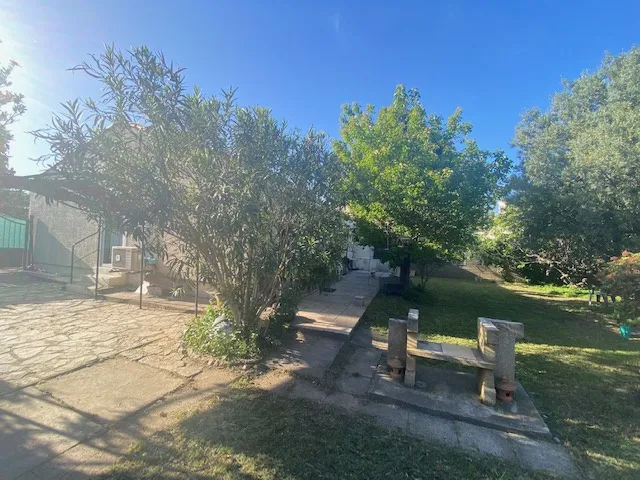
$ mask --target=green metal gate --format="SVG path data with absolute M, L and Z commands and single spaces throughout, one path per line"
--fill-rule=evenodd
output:
M 27 244 L 26 240 L 27 236 L 28 224 L 27 220 L 0 215 L 0 267 L 18 267 L 23 265 L 23 261 Z

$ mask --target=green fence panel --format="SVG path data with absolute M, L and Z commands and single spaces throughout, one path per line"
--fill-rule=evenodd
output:
M 5 216 L 0 216 L 0 249 L 20 249 L 24 248 L 25 243 L 26 225 L 27 221 L 26 220 Z

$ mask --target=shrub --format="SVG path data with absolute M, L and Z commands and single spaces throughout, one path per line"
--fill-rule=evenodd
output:
M 640 253 L 632 253 L 625 250 L 620 257 L 613 257 L 609 262 L 605 264 L 601 275 L 602 283 L 602 288 L 609 293 L 618 296 L 622 297 L 622 302 L 615 305 L 615 315 L 619 322 L 624 323 L 636 324 L 640 323 Z
M 188 325 L 183 336 L 183 342 L 190 349 L 198 353 L 212 356 L 220 359 L 230 361 L 260 358 L 260 349 L 258 345 L 258 333 L 252 334 L 248 336 L 232 324 L 230 309 L 219 303 L 215 305 L 208 305 L 204 315 L 194 317 Z

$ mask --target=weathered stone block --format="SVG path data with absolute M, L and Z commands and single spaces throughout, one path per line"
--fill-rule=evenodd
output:
M 387 362 L 395 358 L 406 361 L 407 333 L 407 321 L 401 319 L 389 318 L 388 345 Z
M 415 356 L 408 355 L 406 359 L 406 363 L 404 380 L 404 384 L 409 387 L 414 387 L 415 385 L 417 364 L 416 360 L 417 360 Z
M 496 401 L 496 394 L 494 376 L 492 370 L 479 368 L 477 370 L 477 388 L 482 403 L 489 406 L 495 405 Z
M 511 322 L 503 320 L 491 319 L 478 319 L 491 322 L 496 327 L 498 340 L 495 346 L 495 358 L 496 366 L 494 374 L 498 378 L 506 377 L 509 382 L 515 382 L 515 346 L 516 340 L 524 338 L 524 324 L 517 322 Z

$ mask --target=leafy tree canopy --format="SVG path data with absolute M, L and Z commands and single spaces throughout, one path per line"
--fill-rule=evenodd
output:
M 36 134 L 50 144 L 51 154 L 41 160 L 49 167 L 46 176 L 26 179 L 36 191 L 48 191 L 55 184 L 56 193 L 78 202 L 92 217 L 100 217 L 139 238 L 146 237 L 149 247 L 153 238 L 163 238 L 155 244 L 168 256 L 176 271 L 190 278 L 198 267 L 199 277 L 213 286 L 232 313 L 236 327 L 252 339 L 263 311 L 278 302 L 285 285 L 296 282 L 306 285 L 320 279 L 307 274 L 311 270 L 326 272 L 338 262 L 344 250 L 344 227 L 337 188 L 341 167 L 327 147 L 324 136 L 312 130 L 306 134 L 288 130 L 285 123 L 275 120 L 267 108 L 237 106 L 233 91 L 224 92 L 221 98 L 204 96 L 198 88 L 187 94 L 182 70 L 143 46 L 126 53 L 110 48 L 75 68 L 100 82 L 103 93 L 99 99 L 75 100 L 65 105 L 65 111 L 54 117 L 50 127 Z
M 14 175 L 14 171 L 9 166 L 9 149 L 10 143 L 13 138 L 9 128 L 26 109 L 23 100 L 23 95 L 12 92 L 10 88 L 12 84 L 10 80 L 11 73 L 18 64 L 13 60 L 7 65 L 0 65 L 0 176 Z M 28 213 L 28 197 L 20 191 L 2 189 L 0 192 L 0 212 L 11 216 L 20 217 L 26 217 Z
M 377 246 L 384 260 L 389 260 L 395 265 L 406 264 L 411 260 L 421 263 L 431 262 L 437 258 L 459 258 L 473 241 L 475 231 L 484 223 L 510 167 L 510 163 L 503 153 L 482 150 L 468 136 L 471 131 L 471 125 L 463 121 L 460 109 L 445 121 L 441 116 L 427 114 L 416 90 L 408 90 L 400 84 L 396 89 L 391 105 L 380 109 L 376 116 L 373 106 L 363 108 L 356 104 L 344 106 L 341 118 L 341 140 L 334 142 L 334 149 L 348 170 L 344 184 L 349 203 L 349 211 L 357 220 L 359 236 L 362 243 Z
M 607 55 L 599 69 L 593 73 L 585 73 L 576 80 L 563 82 L 563 90 L 554 95 L 548 112 L 533 109 L 525 113 L 517 128 L 514 144 L 519 148 L 522 164 L 520 175 L 514 182 L 514 194 L 510 200 L 518 212 L 515 219 L 520 225 L 513 227 L 522 233 L 517 239 L 526 256 L 520 259 L 543 265 L 550 274 L 570 282 L 595 273 L 598 258 L 617 254 L 626 249 L 637 250 L 640 242 L 640 74 L 640 49 L 634 47 L 629 52 L 616 56 Z

